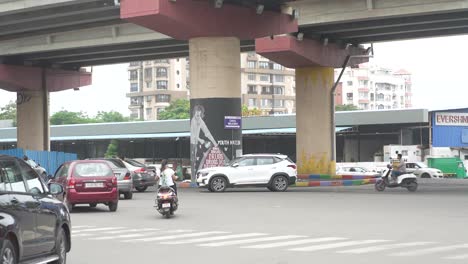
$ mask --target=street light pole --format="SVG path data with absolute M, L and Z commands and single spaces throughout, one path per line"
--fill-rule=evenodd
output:
M 275 104 L 275 99 L 274 94 L 275 96 L 274 85 L 274 76 L 273 72 L 274 68 L 274 62 L 270 61 L 269 60 L 270 77 L 271 86 L 272 100 L 272 108 L 270 112 L 270 115 L 274 115 L 275 111 L 274 112 Z

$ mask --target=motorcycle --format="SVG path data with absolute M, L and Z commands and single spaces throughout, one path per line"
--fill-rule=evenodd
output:
M 414 174 L 410 173 L 403 174 L 395 178 L 391 176 L 392 170 L 392 166 L 388 165 L 386 170 L 383 171 L 381 178 L 376 181 L 375 185 L 375 189 L 380 192 L 385 190 L 386 187 L 390 188 L 394 188 L 398 187 L 407 188 L 409 192 L 414 192 L 416 191 L 418 187 L 417 178 Z
M 173 188 L 165 186 L 161 186 L 163 187 L 160 187 L 157 193 L 157 197 L 155 203 L 155 207 L 159 213 L 167 218 L 168 218 L 175 213 L 174 212 L 178 209 L 178 198 Z

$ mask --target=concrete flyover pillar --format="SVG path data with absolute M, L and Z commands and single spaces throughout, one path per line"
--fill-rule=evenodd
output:
M 240 60 L 240 39 L 233 37 L 202 37 L 189 40 L 190 59 L 191 107 L 191 150 L 192 172 L 207 167 L 222 166 L 228 161 L 242 154 L 242 129 L 225 127 L 225 117 L 241 117 L 241 91 Z
M 332 96 L 331 92 L 334 84 L 334 69 L 342 66 L 348 56 L 365 54 L 365 50 L 358 47 L 341 47 L 335 44 L 324 44 L 318 41 L 309 39 L 298 40 L 292 36 L 280 36 L 282 37 L 256 39 L 256 47 L 257 53 L 287 67 L 296 69 L 296 158 L 298 165 L 298 172 L 304 174 L 321 174 L 334 175 L 336 167 L 332 148 L 335 130 L 332 118 L 334 114 L 331 100 Z M 369 58 L 362 57 L 350 60 L 350 65 L 366 62 Z
M 92 80 L 91 73 L 80 71 L 72 71 L 57 69 L 51 69 L 0 64 L 0 87 L 11 92 L 17 92 L 17 147 L 29 150 L 50 150 L 50 135 L 49 112 L 49 92 L 53 92 L 90 85 Z
M 50 150 L 50 142 L 49 109 L 49 92 L 46 90 L 32 91 L 17 92 L 17 147 L 29 150 Z
M 194 182 L 198 170 L 202 168 L 218 166 L 242 154 L 242 133 L 240 128 L 235 129 L 233 125 L 241 122 L 235 118 L 241 116 L 241 87 L 240 56 L 242 40 L 251 40 L 256 38 L 296 32 L 298 28 L 297 20 L 291 15 L 286 13 L 286 8 L 282 8 L 288 0 L 283 0 L 263 6 L 262 12 L 258 13 L 257 6 L 239 2 L 226 1 L 213 5 L 213 1 L 180 0 L 176 1 L 158 0 L 121 0 L 121 18 L 130 22 L 153 30 L 180 40 L 189 40 L 191 103 L 191 147 L 192 181 Z M 225 126 L 225 120 L 231 118 L 231 126 Z
M 314 173 L 327 174 L 334 173 L 333 169 L 335 165 L 331 158 L 331 143 L 330 131 L 334 130 L 331 123 L 331 115 L 332 117 L 330 94 L 334 81 L 334 67 L 315 67 L 296 68 L 296 156 L 300 166 L 305 166 L 305 170 Z

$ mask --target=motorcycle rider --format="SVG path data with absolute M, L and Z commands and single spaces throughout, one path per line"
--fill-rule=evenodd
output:
M 402 156 L 403 155 L 399 153 L 397 157 L 397 161 L 393 163 L 394 167 L 394 168 L 392 172 L 392 177 L 396 182 L 397 177 L 406 173 L 406 164 L 403 159 Z
M 168 166 L 168 161 L 164 158 L 161 165 L 161 169 L 159 187 L 160 188 L 163 186 L 167 186 L 172 188 L 172 190 L 173 188 L 175 193 L 177 196 L 177 187 L 175 181 L 176 181 L 178 177 L 176 176 L 175 171 Z M 156 178 L 158 177 L 157 175 Z

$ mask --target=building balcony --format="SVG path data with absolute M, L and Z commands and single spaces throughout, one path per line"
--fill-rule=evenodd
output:
M 259 93 L 256 91 L 248 91 L 247 94 L 256 95 Z
M 412 92 L 406 92 L 405 95 L 408 96 L 412 96 L 413 95 Z
M 368 99 L 360 99 L 359 98 L 358 103 L 362 104 L 366 104 L 370 102 L 370 100 Z
M 358 91 L 361 92 L 369 92 L 370 90 L 370 89 L 366 87 L 365 87 L 358 88 Z

